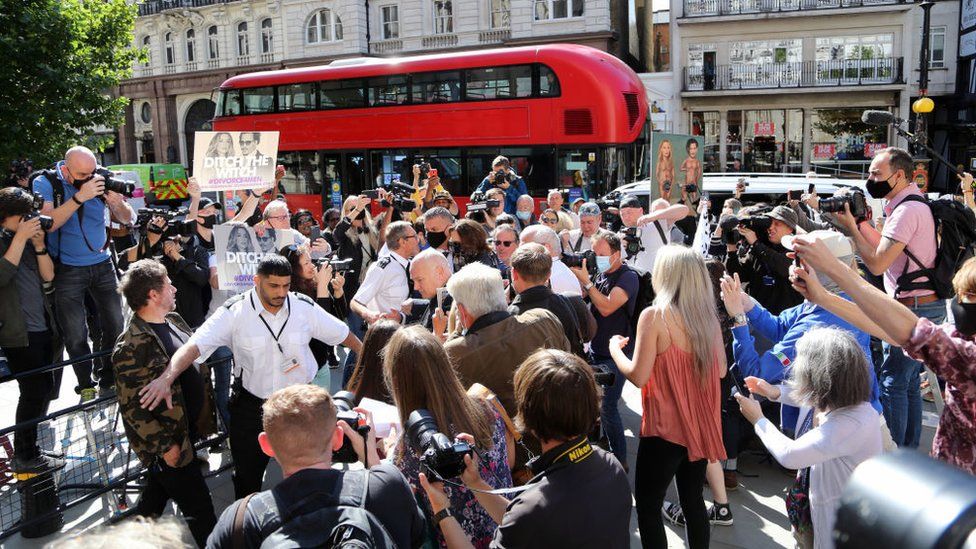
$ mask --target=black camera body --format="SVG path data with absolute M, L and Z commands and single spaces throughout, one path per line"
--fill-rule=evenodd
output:
M 136 187 L 136 182 L 129 180 L 117 179 L 111 171 L 103 167 L 98 167 L 93 174 L 103 176 L 106 190 L 118 193 L 130 198 L 134 195 Z
M 514 183 L 516 179 L 516 175 L 514 173 L 502 170 L 493 171 L 493 176 L 492 181 L 493 185 L 498 186 L 506 182 L 510 184 Z
M 40 214 L 39 211 L 35 211 L 27 215 L 23 216 L 22 221 L 28 221 L 35 218 L 40 218 L 40 226 L 42 230 L 46 232 L 51 230 L 53 226 L 53 219 L 49 216 Z
M 739 220 L 739 225 L 740 225 L 754 232 L 758 235 L 765 235 L 770 228 L 771 228 L 773 219 L 769 216 L 760 214 L 759 215 L 744 217 Z
M 464 455 L 473 455 L 474 449 L 467 443 L 456 439 L 452 442 L 447 436 L 439 432 L 435 421 L 431 413 L 425 409 L 418 409 L 411 412 L 405 426 L 408 443 L 420 456 L 420 462 L 428 473 L 432 472 L 439 479 L 447 479 L 459 476 L 465 469 Z
M 577 254 L 563 252 L 561 255 L 561 259 L 562 263 L 571 268 L 581 268 L 583 265 L 583 261 L 585 259 L 587 271 L 592 279 L 597 276 L 598 272 L 596 261 L 596 254 L 591 250 L 587 250 Z
M 489 209 L 498 207 L 501 205 L 501 201 L 494 199 L 486 199 L 485 193 L 479 191 L 472 194 L 471 199 L 467 207 L 467 212 L 471 213 L 476 212 L 483 212 Z
M 637 227 L 625 227 L 621 229 L 621 237 L 624 242 L 623 246 L 626 258 L 630 258 L 635 256 L 645 250 L 640 237 L 640 229 Z
M 370 428 L 366 421 L 364 416 L 353 410 L 355 401 L 355 395 L 348 391 L 338 391 L 332 396 L 337 410 L 337 420 L 342 421 L 352 428 L 361 436 L 365 439 L 370 433 Z M 351 441 L 347 438 L 344 438 L 343 443 L 339 450 L 333 451 L 333 462 L 338 463 L 353 463 L 359 460 Z
M 351 270 L 352 264 L 352 258 L 339 259 L 332 256 L 327 256 L 311 260 L 317 268 L 321 268 L 324 265 L 328 265 L 332 267 L 334 273 L 347 272 Z
M 848 203 L 852 216 L 859 220 L 867 219 L 867 204 L 865 196 L 860 190 L 853 190 L 850 194 L 819 199 L 819 208 L 822 212 L 831 213 L 844 212 L 844 205 Z
M 740 219 L 734 216 L 729 216 L 719 223 L 722 233 L 723 242 L 727 244 L 736 244 L 740 239 L 742 235 L 738 233 L 737 229 L 740 223 Z
M 607 199 L 599 199 L 594 202 L 599 206 L 601 213 L 601 222 L 608 225 L 615 223 L 619 218 L 619 214 L 609 210 L 612 208 L 619 211 L 619 201 Z
M 387 185 L 388 198 L 381 201 L 381 206 L 385 208 L 392 207 L 402 212 L 408 212 L 417 209 L 417 202 L 409 198 L 414 192 L 414 187 L 395 181 Z M 375 200 L 380 198 L 378 189 L 365 190 L 362 194 L 371 199 Z
M 162 208 L 140 208 L 137 212 L 137 216 L 135 225 L 144 231 L 162 235 L 166 237 L 192 236 L 196 231 L 196 220 L 185 220 L 188 211 L 186 209 L 170 210 Z M 160 233 L 151 222 L 156 217 L 162 217 L 166 223 Z

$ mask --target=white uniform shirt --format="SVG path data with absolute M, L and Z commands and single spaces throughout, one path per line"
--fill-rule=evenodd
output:
M 409 297 L 408 267 L 409 261 L 392 250 L 388 255 L 377 260 L 374 264 L 370 265 L 360 286 L 353 299 L 359 303 L 381 313 L 387 313 L 392 309 L 400 310 L 404 301 Z
M 578 295 L 582 295 L 582 290 L 578 279 L 562 261 L 558 258 L 553 258 L 551 271 L 550 282 L 551 290 L 555 293 L 568 293 Z
M 654 223 L 650 223 L 644 226 L 639 228 L 639 236 L 644 250 L 633 256 L 625 259 L 623 263 L 646 272 L 652 272 L 656 255 L 659 249 L 670 242 L 670 237 L 671 225 L 665 221 L 658 221 L 666 239 L 662 240 L 661 235 Z M 625 249 L 626 243 L 621 234 L 621 246 Z M 622 253 L 626 258 L 626 252 Z
M 310 340 L 314 338 L 330 345 L 340 345 L 349 334 L 349 328 L 307 297 L 294 293 L 289 293 L 285 303 L 276 315 L 265 310 L 254 288 L 229 300 L 197 330 L 188 342 L 197 346 L 204 361 L 217 347 L 228 346 L 234 354 L 234 372 L 242 380 L 244 389 L 263 400 L 275 391 L 291 385 L 310 383 L 319 369 L 309 346 Z M 292 357 L 300 364 L 286 373 L 283 366 Z M 277 344 L 274 336 L 281 332 Z

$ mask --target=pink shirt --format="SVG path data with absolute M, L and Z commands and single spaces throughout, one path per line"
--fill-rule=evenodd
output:
M 910 183 L 908 187 L 891 199 L 884 207 L 886 218 L 883 228 L 882 236 L 904 244 L 909 251 L 928 268 L 933 266 L 937 253 L 934 220 L 929 207 L 925 203 L 911 201 L 899 206 L 905 197 L 911 194 L 923 196 L 915 183 Z M 884 285 L 888 294 L 894 296 L 897 285 L 897 280 L 903 273 L 916 271 L 919 267 L 902 252 L 884 273 Z M 933 294 L 933 290 L 925 289 L 900 292 L 896 297 L 923 296 Z M 927 281 L 928 277 L 921 277 L 915 281 Z

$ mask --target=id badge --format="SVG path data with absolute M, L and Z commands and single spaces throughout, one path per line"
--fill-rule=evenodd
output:
M 286 374 L 301 366 L 300 362 L 297 358 L 293 357 L 285 357 L 280 366 L 281 371 Z

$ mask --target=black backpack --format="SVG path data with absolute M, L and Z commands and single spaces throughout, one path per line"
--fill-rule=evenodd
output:
M 943 198 L 931 201 L 917 195 L 908 195 L 899 205 L 909 201 L 921 202 L 929 206 L 934 219 L 937 254 L 932 268 L 927 268 L 905 247 L 904 252 L 910 261 L 919 267 L 917 271 L 908 272 L 908 265 L 897 281 L 898 291 L 925 289 L 934 290 L 938 297 L 944 299 L 952 298 L 955 294 L 952 283 L 954 275 L 965 261 L 974 256 L 974 244 L 976 244 L 976 215 L 967 207 L 951 198 Z M 917 281 L 922 277 L 927 277 L 929 281 Z
M 638 289 L 633 308 L 628 310 L 633 335 L 637 335 L 637 327 L 640 315 L 646 308 L 652 305 L 655 297 L 655 293 L 653 289 L 652 282 L 651 273 L 646 271 L 625 265 L 621 268 L 614 281 L 615 286 L 620 276 L 622 276 L 624 269 L 628 269 L 636 274 L 638 278 Z
M 396 548 L 395 542 L 377 517 L 365 508 L 369 477 L 369 469 L 344 473 L 338 498 L 331 492 L 316 492 L 284 509 L 279 508 L 272 491 L 253 494 L 242 500 L 236 512 L 232 537 L 232 544 L 235 549 L 246 547 L 243 526 L 245 511 L 248 507 L 258 518 L 262 548 L 300 548 L 310 547 L 356 549 L 379 548 Z

